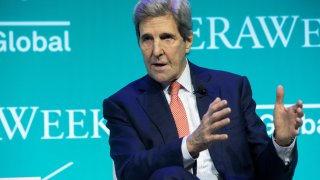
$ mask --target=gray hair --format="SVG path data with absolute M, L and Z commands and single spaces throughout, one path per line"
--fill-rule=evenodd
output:
M 176 24 L 177 24 L 178 30 L 184 41 L 186 41 L 188 38 L 192 33 L 192 24 L 191 11 L 190 4 L 188 0 L 140 0 L 135 7 L 134 12 L 134 22 L 136 33 L 139 42 L 140 33 L 139 28 L 139 24 L 144 20 L 149 17 L 157 17 L 166 15 L 171 14 L 175 20 Z

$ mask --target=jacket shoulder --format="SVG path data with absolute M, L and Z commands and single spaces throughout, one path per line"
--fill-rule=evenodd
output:
M 210 69 L 193 65 L 193 74 L 194 72 L 196 76 L 204 77 L 208 75 L 216 81 L 227 82 L 242 81 L 244 77 L 245 79 L 246 77 L 241 75 L 225 71 L 221 70 Z

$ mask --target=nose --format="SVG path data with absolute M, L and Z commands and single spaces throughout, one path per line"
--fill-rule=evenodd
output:
M 157 57 L 159 57 L 164 54 L 164 52 L 163 48 L 161 44 L 161 41 L 159 40 L 155 40 L 154 42 L 153 51 L 153 55 Z

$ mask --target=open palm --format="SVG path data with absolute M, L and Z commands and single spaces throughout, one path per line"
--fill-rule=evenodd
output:
M 299 135 L 299 131 L 298 128 L 302 126 L 303 122 L 301 118 L 305 115 L 302 109 L 302 101 L 300 100 L 294 105 L 291 106 L 287 108 L 285 107 L 283 102 L 284 96 L 284 90 L 283 88 L 280 84 L 277 88 L 276 97 L 276 101 L 274 111 L 274 117 L 275 133 L 275 137 L 278 144 L 284 146 L 288 145 L 290 143 L 291 139 Z

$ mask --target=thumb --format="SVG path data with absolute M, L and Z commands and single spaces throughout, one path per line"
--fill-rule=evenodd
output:
M 276 104 L 283 104 L 284 94 L 284 89 L 282 85 L 278 85 L 277 87 L 276 94 Z

